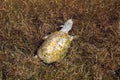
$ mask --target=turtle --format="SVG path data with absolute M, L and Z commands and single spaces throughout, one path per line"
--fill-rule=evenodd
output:
M 59 31 L 56 31 L 44 37 L 43 36 L 44 41 L 42 45 L 38 48 L 37 53 L 37 57 L 39 57 L 44 63 L 48 63 L 49 65 L 49 63 L 58 62 L 60 61 L 65 57 L 68 50 L 69 47 L 70 49 L 70 45 L 72 41 L 76 36 L 72 36 L 67 33 L 72 29 L 73 22 L 72 19 L 68 19 L 64 24 L 64 25 L 59 26 L 62 27 Z

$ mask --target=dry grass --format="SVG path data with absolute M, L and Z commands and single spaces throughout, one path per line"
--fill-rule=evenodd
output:
M 118 0 L 63 0 L 0 0 L 0 80 L 120 80 L 119 75 L 115 75 L 114 72 L 116 69 L 120 68 L 120 1 Z M 59 25 L 63 24 L 68 18 L 73 18 L 74 24 L 73 28 L 70 32 L 71 35 L 78 35 L 81 37 L 78 39 L 73 41 L 70 48 L 67 56 L 61 62 L 48 65 L 37 59 L 34 59 L 33 56 L 37 49 L 43 41 L 42 38 L 44 36 L 59 29 Z

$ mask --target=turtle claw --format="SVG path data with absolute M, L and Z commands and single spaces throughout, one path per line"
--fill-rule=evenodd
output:
M 44 40 L 48 38 L 48 34 L 46 37 L 45 35 L 42 39 Z

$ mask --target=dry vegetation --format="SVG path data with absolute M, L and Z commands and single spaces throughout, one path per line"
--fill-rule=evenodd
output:
M 120 68 L 120 0 L 0 0 L 0 80 L 119 80 L 120 73 L 114 75 L 114 71 Z M 74 23 L 73 29 L 70 32 L 71 35 L 78 35 L 81 37 L 78 39 L 73 41 L 69 50 L 68 54 L 61 62 L 57 63 L 49 64 L 45 64 L 38 59 L 34 59 L 33 56 L 36 51 L 42 42 L 43 42 L 42 37 L 50 33 L 60 29 L 59 25 L 63 24 L 67 19 L 71 18 L 72 16 Z

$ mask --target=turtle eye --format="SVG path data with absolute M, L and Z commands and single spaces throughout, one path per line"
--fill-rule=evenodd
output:
M 48 34 L 51 34 L 51 32 L 48 32 Z

